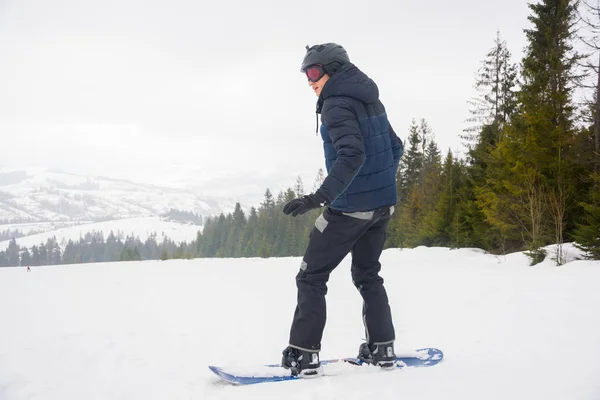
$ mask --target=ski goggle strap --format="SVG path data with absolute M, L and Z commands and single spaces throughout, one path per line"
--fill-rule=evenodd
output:
M 326 73 L 322 65 L 318 64 L 316 64 L 308 67 L 305 71 L 307 77 L 309 81 L 314 82 L 316 82 L 322 78 Z

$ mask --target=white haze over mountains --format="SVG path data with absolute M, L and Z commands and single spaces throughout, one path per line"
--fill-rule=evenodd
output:
M 190 191 L 149 185 L 101 177 L 95 177 L 71 174 L 42 168 L 23 170 L 0 169 L 0 221 L 7 223 L 18 221 L 29 222 L 99 221 L 103 220 L 139 217 L 158 216 L 172 209 L 184 210 L 205 216 L 218 214 L 222 211 L 232 209 L 233 205 L 225 199 L 211 199 Z
M 0 168 L 0 233 L 6 234 L 0 241 L 0 252 L 7 248 L 10 236 L 15 237 L 18 245 L 26 248 L 43 243 L 54 236 L 59 244 L 64 244 L 69 240 L 77 241 L 88 233 L 102 232 L 105 238 L 112 232 L 124 238 L 128 236 L 138 237 L 143 241 L 155 234 L 159 243 L 164 237 L 177 242 L 191 242 L 203 228 L 198 217 L 170 216 L 168 212 L 172 209 L 189 212 L 204 218 L 233 211 L 236 199 L 207 197 L 198 192 L 136 183 L 102 177 L 77 175 L 44 168 L 16 169 Z

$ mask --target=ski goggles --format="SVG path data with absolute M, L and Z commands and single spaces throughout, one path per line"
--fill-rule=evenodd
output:
M 316 82 L 322 78 L 326 73 L 325 69 L 324 69 L 323 65 L 318 64 L 314 64 L 314 65 L 309 66 L 305 71 L 307 77 L 309 81 L 314 82 Z

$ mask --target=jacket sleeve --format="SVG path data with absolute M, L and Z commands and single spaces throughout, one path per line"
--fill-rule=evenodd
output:
M 328 132 L 337 153 L 337 158 L 330 170 L 326 178 L 318 191 L 324 196 L 329 204 L 333 202 L 337 197 L 345 191 L 359 171 L 366 159 L 364 145 L 359 123 L 355 113 L 350 104 L 343 100 L 338 100 L 329 107 L 323 109 L 323 122 Z
M 398 137 L 390 124 L 390 128 L 389 131 L 392 150 L 394 161 L 395 170 L 397 171 L 399 164 L 400 159 L 403 154 L 403 144 L 400 138 Z

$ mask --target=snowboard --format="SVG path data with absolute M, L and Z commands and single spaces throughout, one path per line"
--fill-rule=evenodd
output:
M 363 372 L 376 372 L 378 371 L 387 372 L 378 367 L 363 363 L 358 358 L 342 358 L 340 359 L 321 360 L 322 373 L 316 376 L 310 377 L 305 377 L 293 376 L 289 370 L 285 369 L 279 364 L 274 364 L 255 367 L 222 367 L 209 365 L 209 369 L 225 382 L 236 385 L 245 385 L 272 382 L 276 382 L 303 379 L 312 379 L 324 376 L 329 376 L 340 375 L 346 373 L 354 373 L 360 370 Z M 425 348 L 410 352 L 397 353 L 396 364 L 397 369 L 434 366 L 443 360 L 443 354 L 441 350 L 434 348 Z

